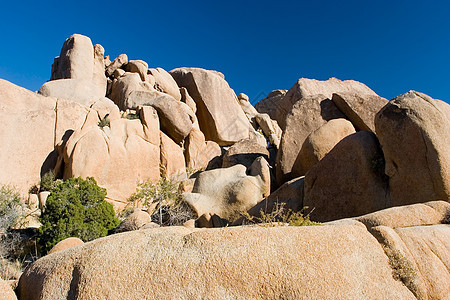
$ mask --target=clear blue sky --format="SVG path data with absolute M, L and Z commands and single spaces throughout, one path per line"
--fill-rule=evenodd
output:
M 413 89 L 448 102 L 450 83 L 450 1 L 392 1 L 223 1 L 107 1 L 26 1 L 2 2 L 2 19 L 0 57 L 0 77 L 34 91 L 49 79 L 53 58 L 58 55 L 65 39 L 75 32 L 89 36 L 93 42 L 102 44 L 111 59 L 124 52 L 131 59 L 144 59 L 152 67 L 162 67 L 167 70 L 183 66 L 215 69 L 224 73 L 229 84 L 237 93 L 244 92 L 255 102 L 274 89 L 289 89 L 298 78 L 304 77 L 324 80 L 332 77 L 362 81 L 380 95 L 389 99 Z

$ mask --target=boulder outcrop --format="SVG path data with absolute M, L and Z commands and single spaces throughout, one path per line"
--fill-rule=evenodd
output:
M 345 119 L 332 119 L 308 135 L 303 144 L 292 168 L 292 177 L 296 177 L 303 176 L 329 152 L 332 150 L 335 145 L 348 135 L 355 133 L 355 130 L 351 122 Z
M 98 126 L 99 119 L 95 111 L 90 112 L 82 128 L 75 131 L 64 146 L 64 159 L 65 165 L 64 178 L 77 177 L 94 177 L 99 185 L 107 189 L 107 197 L 114 204 L 119 206 L 125 204 L 128 197 L 135 192 L 138 181 L 147 180 L 156 182 L 159 178 L 160 147 L 159 122 L 156 111 L 150 107 L 142 112 L 142 121 L 122 119 L 111 120 L 109 125 Z
M 197 68 L 180 68 L 170 71 L 170 73 L 180 87 L 185 87 L 195 102 L 197 107 L 197 116 L 201 130 L 204 134 L 207 140 L 215 141 L 221 146 L 226 146 L 234 143 L 249 136 L 249 123 L 238 102 L 236 95 L 225 80 L 215 72 Z
M 410 91 L 391 100 L 376 116 L 375 123 L 377 134 L 385 156 L 386 164 L 385 172 L 389 177 L 390 206 L 395 206 L 435 200 L 443 200 L 450 201 L 450 105 L 418 92 Z
M 234 165 L 239 164 L 246 166 L 248 168 L 252 165 L 256 158 L 263 156 L 268 162 L 269 158 L 269 153 L 265 147 L 263 147 L 253 140 L 249 139 L 243 139 L 229 148 L 223 157 L 222 166 L 224 168 L 230 167 Z
M 354 125 L 357 130 L 363 130 L 375 132 L 375 127 L 374 123 L 376 114 L 388 103 L 387 99 L 375 95 L 367 94 L 334 93 L 332 97 L 332 100 L 335 104 L 348 118 Z
M 270 187 L 270 174 L 268 179 L 267 174 L 269 171 L 268 163 L 262 165 L 260 161 L 254 161 L 261 166 L 253 169 L 259 169 L 259 174 L 254 173 L 248 176 L 246 172 L 247 168 L 243 165 L 238 164 L 228 168 L 224 168 L 205 171 L 199 174 L 195 182 L 192 193 L 183 193 L 184 200 L 196 211 L 198 216 L 205 214 L 216 214 L 222 218 L 232 221 L 238 218 L 240 213 L 248 210 L 262 200 L 267 192 L 267 188 Z
M 358 216 L 386 208 L 389 201 L 387 179 L 384 175 L 384 166 L 383 155 L 377 139 L 373 132 L 361 131 L 348 136 L 338 143 L 325 157 L 309 170 L 305 177 L 303 205 L 313 209 L 311 213 L 311 219 L 315 221 L 329 221 L 338 219 Z
M 0 117 L 2 124 L 2 128 L 0 131 L 0 144 L 2 145 L 0 153 L 0 163 L 2 171 L 0 173 L 0 184 L 9 184 L 16 187 L 23 196 L 27 195 L 29 189 L 40 181 L 41 171 L 52 168 L 52 158 L 48 155 L 53 151 L 55 141 L 56 103 L 56 99 L 42 96 L 8 82 L 0 79 Z
M 309 134 L 323 125 L 329 120 L 341 118 L 346 118 L 343 114 L 327 96 L 323 95 L 315 95 L 311 96 L 303 97 L 294 104 L 286 117 L 285 126 L 283 133 L 279 150 L 277 154 L 276 173 L 277 182 L 279 185 L 292 178 L 291 170 L 305 140 Z
M 49 254 L 64 250 L 69 248 L 83 244 L 84 242 L 80 239 L 76 237 L 69 237 L 59 242 L 54 246 L 52 248 L 48 253 Z
M 172 139 L 162 132 L 160 132 L 161 139 L 160 150 L 160 166 L 161 176 L 165 178 L 181 180 L 186 178 L 186 170 L 185 159 L 183 153 L 183 149 L 176 143 Z
M 155 298 L 174 299 L 194 298 L 217 299 L 231 298 L 236 299 L 275 299 L 280 298 L 359 299 L 364 298 L 415 299 L 413 294 L 401 282 L 394 279 L 388 259 L 378 241 L 362 226 L 352 225 L 330 226 L 303 227 L 240 227 L 209 229 L 189 229 L 184 227 L 158 228 L 128 232 L 96 240 L 78 247 L 43 257 L 26 270 L 20 279 L 18 289 L 19 299 L 65 299 L 69 298 L 86 299 L 100 298 L 143 299 Z
M 259 111 L 268 113 L 272 119 L 276 120 L 281 128 L 284 130 L 286 126 L 286 116 L 291 110 L 294 104 L 306 97 L 320 94 L 325 96 L 325 98 L 331 99 L 333 93 L 348 93 L 378 96 L 372 90 L 362 83 L 351 80 L 342 81 L 336 78 L 331 78 L 325 81 L 321 81 L 313 79 L 300 78 L 283 97 L 273 97 L 273 100 L 261 100 L 264 102 L 266 101 L 273 102 L 272 106 L 275 112 Z M 263 106 L 261 103 L 257 108 Z

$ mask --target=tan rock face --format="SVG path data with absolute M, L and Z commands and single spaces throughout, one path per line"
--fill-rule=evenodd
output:
M 185 159 L 183 153 L 183 149 L 165 134 L 162 132 L 160 132 L 161 139 L 160 150 L 160 158 L 161 160 L 160 165 L 161 175 L 165 178 L 172 178 L 180 180 L 186 178 L 186 170 Z
M 284 96 L 287 92 L 287 90 L 275 90 L 271 92 L 270 92 L 266 98 L 261 100 L 257 103 L 255 105 L 255 109 L 260 113 L 264 113 L 269 115 L 272 120 L 276 120 L 277 113 L 278 107 L 278 103 Z
M 186 139 L 185 146 L 185 151 L 184 153 L 186 161 L 186 166 L 193 170 L 203 170 L 207 167 L 209 162 L 216 158 L 220 157 L 222 153 L 220 146 L 216 143 L 212 141 L 205 141 L 205 138 L 202 132 L 198 128 L 193 128 L 189 134 Z
M 264 181 L 266 172 L 260 169 L 261 174 L 255 174 L 249 177 L 246 173 L 246 167 L 242 165 L 236 165 L 229 168 L 216 169 L 202 172 L 198 175 L 192 193 L 184 193 L 183 196 L 186 202 L 193 207 L 198 216 L 209 213 L 211 215 L 216 214 L 221 217 L 233 221 L 239 217 L 240 212 L 246 211 L 262 200 L 267 188 L 271 184 Z M 270 168 L 266 165 L 267 170 Z
M 146 299 L 150 298 L 181 299 L 201 298 L 210 299 L 277 299 L 281 298 L 296 299 L 303 297 L 309 299 L 373 299 L 415 299 L 413 295 L 401 282 L 394 280 L 387 258 L 377 241 L 361 226 L 312 226 L 308 227 L 241 227 L 213 229 L 190 229 L 183 227 L 162 228 L 134 231 L 97 240 L 72 249 L 43 257 L 26 270 L 19 283 L 18 294 L 21 299 L 67 299 L 76 289 L 78 299 L 91 299 L 95 298 Z
M 450 292 L 450 277 L 448 271 L 450 260 L 448 253 L 450 253 L 450 229 L 447 218 L 450 211 L 450 204 L 445 201 L 435 201 L 391 208 L 356 218 L 365 224 L 369 230 L 380 243 L 389 259 L 394 278 L 402 281 L 414 294 L 417 299 L 445 299 Z
M 325 81 L 321 81 L 313 79 L 301 78 L 294 85 L 286 94 L 286 95 L 277 102 L 275 117 L 275 119 L 284 131 L 286 124 L 286 117 L 295 103 L 306 97 L 320 94 L 325 96 L 326 98 L 331 99 L 333 93 L 348 93 L 370 95 L 378 96 L 372 90 L 362 83 L 351 80 L 342 81 L 336 78 L 331 78 Z
M 333 119 L 323 125 L 311 133 L 305 140 L 292 168 L 292 177 L 297 177 L 305 175 L 308 171 L 324 157 L 328 152 L 332 150 L 335 145 L 344 138 L 349 135 L 355 133 L 355 130 L 351 122 L 345 119 Z
M 81 129 L 75 131 L 66 144 L 64 151 L 64 159 L 65 165 L 64 178 L 77 177 L 94 177 L 99 185 L 107 189 L 108 193 L 107 198 L 123 203 L 131 194 L 135 192 L 138 181 L 149 180 L 155 182 L 159 179 L 159 163 L 160 159 L 159 146 L 159 124 L 155 110 L 147 114 L 142 123 L 138 120 L 117 119 L 110 121 L 110 125 L 100 128 L 97 124 L 99 120 L 95 111 L 88 115 L 87 120 Z
M 179 89 L 181 96 L 181 100 L 182 102 L 187 104 L 192 110 L 195 114 L 196 113 L 197 109 L 195 101 L 192 98 L 189 94 L 186 88 L 182 87 Z
M 140 106 L 149 105 L 153 107 L 157 110 L 160 120 L 161 130 L 171 137 L 175 142 L 180 143 L 184 140 L 193 128 L 193 123 L 197 121 L 195 115 L 192 111 L 185 103 L 176 100 L 167 94 L 155 91 L 150 92 L 140 91 L 133 91 L 128 97 L 126 106 L 131 108 Z
M 123 66 L 125 70 L 125 71 L 139 74 L 140 77 L 142 81 L 146 81 L 148 66 L 148 65 L 145 61 L 139 60 L 130 60 Z
M 202 69 L 194 68 L 181 68 L 170 71 L 170 73 L 174 78 L 179 86 L 186 88 L 191 96 L 195 100 L 197 107 L 197 117 L 199 122 L 200 128 L 205 135 L 206 139 L 214 141 L 223 146 L 230 145 L 240 140 L 248 137 L 249 131 L 249 123 L 237 100 L 236 95 L 225 80 L 214 72 Z
M 169 94 L 170 95 L 175 99 L 179 101 L 183 98 L 182 97 L 180 93 L 179 88 L 177 84 L 173 78 L 168 72 L 161 68 L 157 68 L 155 69 L 149 69 L 148 72 L 154 77 L 155 81 L 155 87 L 158 91 Z
M 248 168 L 252 165 L 256 158 L 261 156 L 268 160 L 269 154 L 268 150 L 264 147 L 263 147 L 253 140 L 249 139 L 244 139 L 230 147 L 223 157 L 222 167 L 225 168 L 230 167 L 237 164 L 242 164 Z
M 383 173 L 383 156 L 377 140 L 373 132 L 361 131 L 346 137 L 340 142 L 320 161 L 306 173 L 303 204 L 314 210 L 311 214 L 311 219 L 321 222 L 362 215 L 385 208 L 388 202 L 388 190 L 387 181 Z
M 375 212 L 357 218 L 355 219 L 362 223 L 369 228 L 377 226 L 387 226 L 391 228 L 406 227 L 430 225 L 450 222 L 446 219 L 450 212 L 450 203 L 443 201 L 435 201 L 430 202 L 390 208 Z
M 128 103 L 128 98 L 132 92 L 141 91 L 153 91 L 154 89 L 147 83 L 142 81 L 138 73 L 130 73 L 128 72 L 113 81 L 109 98 L 117 105 L 123 110 L 129 109 L 135 109 L 137 105 L 143 105 L 138 103 L 132 103 L 134 102 Z
M 67 39 L 64 43 L 59 57 L 56 57 L 52 68 L 51 80 L 70 78 L 84 80 L 92 80 L 92 77 L 94 69 L 94 47 L 89 37 L 78 34 L 74 34 Z
M 330 99 L 323 95 L 316 95 L 302 98 L 293 105 L 292 109 L 286 117 L 286 125 L 282 136 L 280 148 L 277 154 L 276 175 L 278 185 L 292 178 L 291 170 L 305 140 L 309 134 L 323 125 L 329 120 L 341 118 L 346 118 L 334 104 Z
M 105 71 L 107 76 L 111 76 L 115 71 L 124 65 L 128 63 L 128 58 L 126 54 L 121 54 L 116 58 L 106 67 L 106 71 Z
M 375 132 L 375 127 L 374 123 L 376 114 L 388 103 L 387 99 L 374 95 L 355 94 L 347 93 L 336 93 L 332 95 L 332 100 L 336 105 L 349 119 L 354 125 L 357 130 L 363 130 Z
M 0 183 L 14 185 L 23 196 L 27 195 L 30 187 L 36 184 L 40 181 L 41 170 L 49 170 L 54 162 L 48 161 L 49 155 L 54 149 L 55 136 L 56 108 L 56 99 L 41 96 L 4 80 L 0 80 L 0 117 L 1 121 L 0 140 L 1 147 L 0 156 L 0 163 L 2 171 L 0 173 Z
M 281 128 L 279 127 L 277 122 L 276 121 L 271 119 L 268 114 L 256 114 L 255 119 L 259 126 L 260 126 L 266 137 L 268 137 L 269 142 L 273 145 L 278 149 L 279 149 L 281 140 L 282 132 Z
M 392 100 L 377 114 L 375 121 L 376 130 L 386 159 L 386 173 L 389 177 L 389 186 L 391 198 L 390 206 L 418 203 L 433 200 L 443 200 L 450 201 L 450 150 L 449 146 L 450 136 L 450 106 L 442 101 L 433 99 L 425 94 L 411 91 Z
M 106 92 L 106 86 L 104 91 L 98 91 L 98 86 L 91 81 L 82 80 L 76 79 L 61 79 L 49 81 L 43 84 L 39 90 L 39 94 L 48 97 L 62 98 L 76 102 L 86 106 L 90 105 L 97 100 L 105 96 Z
M 50 82 L 45 83 L 41 88 L 40 93 L 46 96 L 68 99 L 86 105 L 106 95 L 107 80 L 104 71 L 104 48 L 100 45 L 93 45 L 89 37 L 78 34 L 74 34 L 67 39 L 63 45 L 60 56 L 55 58 L 52 68 L 52 72 Z
M 137 230 L 143 227 L 148 224 L 152 223 L 151 217 L 148 213 L 138 209 L 135 209 L 135 211 L 125 218 L 118 227 L 119 228 L 115 229 L 115 233 L 125 232 L 128 231 Z
M 8 282 L 0 278 L 0 298 L 4 300 L 17 300 L 17 297 L 10 285 L 9 286 Z
M 64 250 L 78 245 L 84 244 L 84 242 L 80 239 L 76 237 L 69 237 L 57 243 L 48 253 L 49 254 Z

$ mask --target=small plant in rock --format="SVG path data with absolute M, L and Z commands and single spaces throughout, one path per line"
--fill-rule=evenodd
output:
M 64 239 L 70 237 L 77 237 L 87 242 L 107 235 L 109 230 L 114 229 L 120 223 L 116 217 L 112 205 L 105 200 L 106 190 L 98 186 L 94 178 L 89 177 L 85 180 L 79 177 L 77 178 L 71 178 L 61 183 L 53 189 L 46 202 L 46 206 L 40 218 L 42 225 L 39 229 L 38 236 L 38 242 L 44 254 L 50 250 L 55 244 Z
M 310 220 L 309 215 L 304 216 L 303 211 L 308 208 L 306 206 L 302 211 L 295 212 L 291 209 L 285 209 L 285 203 L 278 204 L 277 202 L 271 212 L 267 213 L 262 210 L 260 212 L 260 217 L 251 216 L 247 211 L 240 214 L 250 223 L 255 224 L 260 223 L 272 226 L 286 225 L 293 226 L 308 226 L 321 225 L 321 223 L 315 222 Z
M 142 206 L 148 208 L 149 213 L 151 213 L 152 221 L 163 226 L 172 226 L 181 225 L 188 220 L 196 218 L 196 214 L 192 208 L 182 200 L 181 194 L 179 190 L 179 182 L 165 178 L 161 178 L 158 183 L 154 183 L 147 181 L 139 184 L 136 193 L 131 196 L 129 200 L 134 206 Z
M 39 190 L 40 192 L 45 191 L 49 191 L 51 192 L 55 187 L 59 185 L 62 181 L 61 179 L 57 179 L 55 178 L 55 174 L 53 171 L 49 171 L 43 175 L 39 184 Z
M 105 126 L 110 127 L 110 121 L 108 117 L 109 115 L 108 113 L 106 116 L 105 114 L 105 118 L 104 116 L 99 122 L 98 125 L 100 128 L 104 128 Z

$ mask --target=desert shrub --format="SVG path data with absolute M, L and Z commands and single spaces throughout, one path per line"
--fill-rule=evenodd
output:
M 5 233 L 12 227 L 16 225 L 23 213 L 22 207 L 19 194 L 12 188 L 8 186 L 2 186 L 0 189 L 0 234 Z
M 77 178 L 71 178 L 61 183 L 53 189 L 46 202 L 46 206 L 40 217 L 41 226 L 38 233 L 38 243 L 43 253 L 48 252 L 55 244 L 64 239 L 70 237 L 77 237 L 86 242 L 107 235 L 109 230 L 113 229 L 120 223 L 116 217 L 112 205 L 104 200 L 106 195 L 106 190 L 98 186 L 94 178 L 89 177 L 85 180 L 79 177 Z
M 63 181 L 59 179 L 56 179 L 55 174 L 53 171 L 49 171 L 43 175 L 39 184 L 39 190 L 40 192 L 45 191 L 51 191 L 58 185 Z
M 149 209 L 152 219 L 152 221 L 163 226 L 172 226 L 181 225 L 188 220 L 196 218 L 196 214 L 190 206 L 183 201 L 179 188 L 179 182 L 165 178 L 161 178 L 158 183 L 154 183 L 147 181 L 139 184 L 136 193 L 131 196 L 129 200 L 134 206 L 142 206 Z
M 13 279 L 17 279 L 22 270 L 22 265 L 19 260 L 16 259 L 15 254 L 19 249 L 22 242 L 20 235 L 21 234 L 11 229 L 22 222 L 25 216 L 23 210 L 20 197 L 17 191 L 11 187 L 7 186 L 2 186 L 0 189 L 0 277 L 6 280 Z
M 308 208 L 306 206 L 302 211 L 295 212 L 291 209 L 285 209 L 285 203 L 276 203 L 272 211 L 267 213 L 262 210 L 260 212 L 260 217 L 252 216 L 247 212 L 243 212 L 242 215 L 248 223 L 254 223 L 252 224 L 261 223 L 271 226 L 275 226 L 279 225 L 286 224 L 290 226 L 308 226 L 321 225 L 321 223 L 315 222 L 310 220 L 309 214 L 304 215 L 304 210 Z

